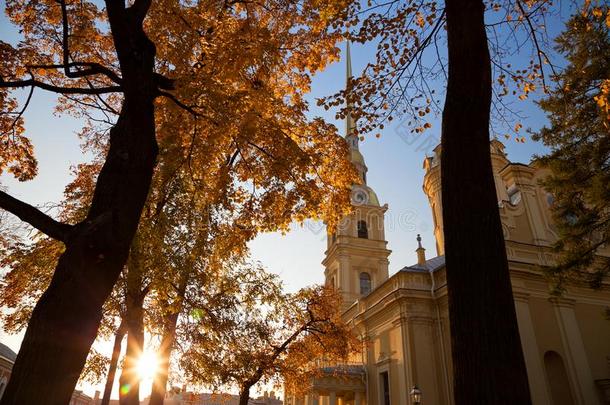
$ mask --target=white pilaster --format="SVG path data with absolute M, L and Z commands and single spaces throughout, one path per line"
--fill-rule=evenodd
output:
M 548 393 L 546 381 L 540 354 L 537 343 L 532 319 L 528 302 L 528 294 L 515 292 L 514 298 L 520 336 L 527 372 L 531 397 L 533 405 L 551 405 Z
M 565 352 L 570 376 L 575 384 L 576 398 L 579 404 L 586 405 L 599 405 L 599 401 L 596 393 L 596 389 L 589 364 L 574 310 L 574 301 L 565 299 L 553 299 L 553 305 L 561 333 L 561 337 Z

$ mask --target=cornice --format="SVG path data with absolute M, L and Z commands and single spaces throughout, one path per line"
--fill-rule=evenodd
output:
M 555 307 L 572 308 L 574 308 L 575 304 L 576 304 L 576 300 L 564 297 L 553 297 L 549 298 L 549 300 Z
M 518 302 L 529 303 L 530 293 L 520 290 L 516 290 L 513 286 L 513 297 L 515 302 Z

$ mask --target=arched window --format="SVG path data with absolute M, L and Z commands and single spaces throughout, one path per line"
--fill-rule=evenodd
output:
M 362 295 L 366 295 L 370 293 L 371 291 L 371 280 L 370 275 L 366 272 L 362 272 L 359 277 L 360 281 L 360 294 Z
M 357 223 L 357 228 L 358 238 L 363 238 L 367 239 L 368 237 L 368 230 L 366 221 L 362 220 L 359 220 Z
M 574 402 L 567 373 L 561 356 L 556 351 L 547 351 L 544 356 L 544 363 L 551 395 L 553 405 L 565 405 L 574 404 Z

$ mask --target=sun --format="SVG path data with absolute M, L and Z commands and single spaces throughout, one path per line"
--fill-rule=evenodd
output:
M 150 352 L 143 352 L 138 360 L 137 368 L 138 376 L 143 380 L 153 379 L 157 371 L 159 363 L 156 353 Z

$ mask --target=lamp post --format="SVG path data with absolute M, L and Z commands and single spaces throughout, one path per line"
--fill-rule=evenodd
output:
M 422 391 L 416 386 L 418 385 L 414 385 L 411 390 L 409 394 L 411 399 L 411 403 L 414 405 L 420 405 L 422 402 Z

